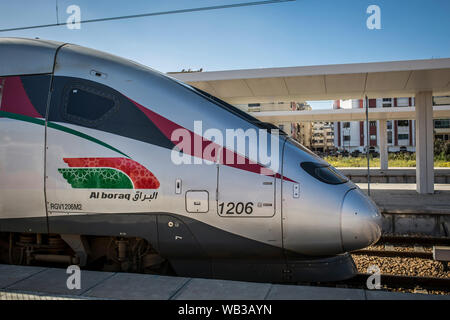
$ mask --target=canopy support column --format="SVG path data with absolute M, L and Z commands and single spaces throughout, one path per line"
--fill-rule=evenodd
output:
M 379 131 L 379 137 L 380 141 L 379 145 L 380 157 L 380 169 L 383 170 L 387 170 L 388 168 L 388 155 L 387 134 L 387 120 L 379 120 L 379 126 L 380 124 Z
M 429 194 L 434 193 L 434 156 L 433 117 L 432 96 L 432 92 L 427 91 L 425 92 L 417 92 L 415 98 L 416 132 L 416 189 L 419 194 Z

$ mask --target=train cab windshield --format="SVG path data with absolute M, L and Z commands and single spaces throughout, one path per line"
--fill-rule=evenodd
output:
M 325 183 L 330 184 L 342 184 L 348 182 L 348 178 L 347 178 L 341 174 L 329 164 L 316 163 L 312 162 L 302 162 L 300 165 L 306 172 L 315 178 Z

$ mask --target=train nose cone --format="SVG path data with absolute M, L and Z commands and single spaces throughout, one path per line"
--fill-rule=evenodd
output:
M 346 194 L 344 198 L 341 213 L 341 226 L 342 244 L 345 251 L 351 251 L 367 247 L 378 241 L 381 235 L 381 223 L 382 217 L 378 208 L 371 199 L 366 196 L 360 189 L 353 189 Z

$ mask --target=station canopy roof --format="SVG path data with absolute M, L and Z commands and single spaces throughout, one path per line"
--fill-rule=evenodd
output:
M 434 96 L 443 96 L 450 95 L 450 58 L 438 59 L 346 64 L 294 67 L 251 69 L 204 72 L 169 73 L 173 77 L 212 94 L 232 104 L 261 103 L 279 101 L 331 100 L 344 99 L 354 99 L 363 98 L 366 94 L 369 98 L 396 97 L 409 97 L 420 91 L 431 91 Z
M 294 122 L 339 121 L 364 121 L 366 118 L 365 109 L 357 108 L 359 109 L 339 109 L 317 110 L 285 111 L 273 111 L 251 112 L 250 114 L 262 121 L 267 122 Z M 416 116 L 414 107 L 399 107 L 397 108 L 369 108 L 368 113 L 369 120 L 414 120 Z M 446 119 L 450 118 L 450 105 L 433 106 L 433 119 Z

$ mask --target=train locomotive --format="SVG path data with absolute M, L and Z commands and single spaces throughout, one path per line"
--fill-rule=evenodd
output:
M 354 184 L 323 160 L 269 124 L 262 122 L 208 93 L 137 63 L 102 52 L 72 44 L 36 39 L 0 38 L 0 262 L 5 263 L 36 265 L 44 263 L 71 264 L 104 270 L 174 274 L 181 276 L 273 282 L 336 281 L 352 277 L 357 270 L 349 252 L 374 244 L 381 235 L 381 215 L 375 204 Z M 225 136 L 228 129 L 236 129 L 233 139 L 248 138 L 247 133 L 255 131 L 265 137 L 247 146 L 220 141 L 218 134 Z M 258 152 L 267 145 L 272 158 L 277 160 L 277 166 L 261 163 Z

